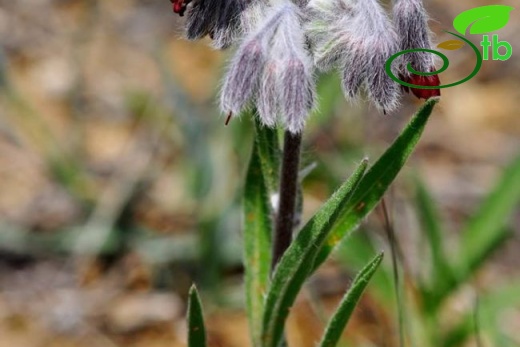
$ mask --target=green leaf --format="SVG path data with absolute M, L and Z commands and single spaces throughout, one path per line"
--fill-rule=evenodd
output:
M 465 46 L 465 44 L 463 41 L 457 40 L 447 40 L 437 45 L 437 48 L 448 50 L 457 50 Z
M 500 5 L 489 5 L 474 8 L 463 12 L 456 17 L 453 22 L 453 25 L 456 30 L 463 35 L 465 35 L 468 28 L 470 28 L 470 34 L 478 34 L 476 35 L 484 34 L 498 30 L 506 26 L 510 18 L 510 13 L 514 8 L 510 6 Z
M 256 134 L 255 139 L 259 155 L 260 162 L 263 173 L 264 180 L 270 194 L 278 192 L 279 177 L 280 159 L 281 153 L 279 145 L 278 135 L 276 129 L 269 128 L 261 124 L 255 111 L 254 117 Z
M 363 161 L 349 179 L 343 184 L 302 229 L 283 256 L 275 269 L 269 290 L 267 294 L 264 314 L 262 336 L 263 347 L 278 347 L 282 339 L 285 323 L 289 310 L 313 266 L 316 254 L 329 233 L 332 225 L 356 188 L 366 169 L 367 162 Z
M 339 341 L 342 334 L 350 318 L 352 313 L 355 308 L 371 278 L 378 268 L 383 258 L 383 253 L 381 253 L 363 268 L 355 278 L 350 288 L 340 303 L 338 308 L 329 322 L 319 346 L 322 347 L 335 347 Z
M 206 337 L 204 321 L 203 315 L 202 308 L 199 296 L 195 286 L 193 285 L 190 289 L 189 293 L 188 310 L 187 318 L 188 324 L 188 347 L 206 347 Z
M 431 98 L 422 106 L 395 141 L 363 177 L 349 202 L 343 208 L 338 219 L 334 225 L 332 231 L 317 256 L 314 270 L 324 261 L 325 261 L 335 246 L 346 236 L 356 229 L 366 215 L 376 206 L 411 154 L 420 138 L 426 124 L 435 105 L 440 100 L 437 98 Z
M 462 232 L 461 247 L 461 251 L 456 274 L 462 278 L 466 278 L 471 272 L 480 267 L 492 251 L 496 249 L 508 237 L 509 233 L 506 227 L 510 216 L 520 200 L 520 155 L 504 171 L 496 186 L 491 192 Z
M 272 224 L 271 219 L 272 211 L 270 207 L 267 187 L 264 177 L 257 142 L 254 142 L 253 149 L 246 179 L 244 194 L 244 226 L 243 231 L 244 247 L 245 284 L 246 304 L 251 338 L 253 346 L 260 346 L 261 331 L 265 292 L 269 283 L 271 258 L 271 244 Z
M 423 183 L 417 180 L 416 204 L 418 211 L 421 224 L 427 240 L 427 243 L 430 248 L 430 252 L 432 260 L 432 271 L 431 275 L 432 281 L 431 285 L 434 288 L 439 285 L 443 285 L 447 282 L 452 281 L 452 271 L 445 253 L 442 236 L 440 218 L 439 214 L 429 193 Z

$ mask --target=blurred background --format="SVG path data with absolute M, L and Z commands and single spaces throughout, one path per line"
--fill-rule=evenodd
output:
M 203 295 L 211 346 L 248 346 L 247 324 L 243 310 L 241 248 L 241 190 L 254 134 L 250 118 L 233 119 L 227 128 L 215 102 L 220 78 L 231 52 L 217 52 L 208 47 L 209 40 L 189 42 L 182 39 L 182 20 L 172 14 L 169 0 L 0 0 L 0 346 L 39 346 L 160 347 L 185 345 L 185 300 L 190 283 L 196 282 Z M 511 21 L 498 35 L 513 45 L 513 57 L 507 61 L 486 61 L 477 77 L 462 85 L 445 90 L 416 151 L 385 199 L 398 242 L 405 281 L 413 287 L 414 278 L 428 276 L 423 233 L 417 209 L 416 191 L 417 181 L 429 192 L 442 220 L 442 235 L 448 252 L 455 252 L 460 229 L 500 179 L 504 169 L 520 153 L 520 57 L 519 14 L 513 11 Z M 335 74 L 320 77 L 320 112 L 312 116 L 305 134 L 303 164 L 316 166 L 304 183 L 304 219 L 308 219 L 365 155 L 375 161 L 401 130 L 420 103 L 407 94 L 399 111 L 384 117 L 364 101 L 354 106 L 344 101 Z M 379 249 L 389 249 L 381 214 L 377 210 L 338 252 L 338 256 L 315 275 L 293 309 L 289 322 L 289 338 L 294 346 L 313 346 L 323 327 L 323 317 L 338 302 L 367 253 L 350 251 L 349 242 Z M 518 207 L 503 221 L 510 235 L 442 307 L 447 331 L 461 316 L 474 314 L 480 295 L 519 283 L 520 217 Z M 346 346 L 398 346 L 397 306 L 384 279 L 371 284 L 347 331 Z M 438 43 L 451 38 L 443 30 L 452 30 L 452 19 L 462 11 L 488 2 L 432 0 L 427 2 Z M 513 346 L 520 346 L 520 306 L 511 299 L 483 320 L 496 323 L 498 335 Z M 440 77 L 444 83 L 464 78 L 475 64 L 470 48 L 448 53 L 452 66 Z M 482 339 L 469 334 L 452 346 L 490 346 L 492 339 L 483 326 Z M 416 332 L 411 313 L 407 320 L 411 333 Z M 384 266 L 392 269 L 388 256 Z

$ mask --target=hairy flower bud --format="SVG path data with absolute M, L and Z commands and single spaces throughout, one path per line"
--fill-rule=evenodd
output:
M 261 5 L 265 7 L 264 0 L 193 0 L 188 10 L 186 25 L 186 37 L 191 40 L 200 39 L 208 34 L 213 40 L 213 46 L 219 49 L 226 48 L 240 38 L 247 28 L 247 25 L 244 26 L 245 20 L 251 20 L 250 11 L 257 12 L 259 11 L 253 7 Z M 174 4 L 174 11 L 182 15 L 186 6 L 183 2 L 192 0 L 172 0 Z
M 308 67 L 303 61 L 296 58 L 288 59 L 281 76 L 282 98 L 282 109 L 284 117 L 284 122 L 288 130 L 294 133 L 298 133 L 302 131 L 304 127 L 306 118 L 312 109 L 314 105 L 315 98 L 313 78 Z
M 421 49 L 432 49 L 430 29 L 428 27 L 428 15 L 421 0 L 395 0 L 393 8 L 394 18 L 395 23 L 400 40 L 400 50 Z M 408 63 L 415 71 L 426 72 L 431 72 L 435 71 L 435 55 L 427 52 L 419 52 L 406 53 L 400 57 L 399 68 L 399 72 L 405 81 L 413 84 L 427 86 L 436 86 L 440 85 L 440 81 L 437 75 L 427 76 L 421 76 L 413 74 L 407 69 Z M 434 96 L 440 96 L 440 89 L 423 89 L 411 88 L 414 95 L 419 98 L 427 99 Z M 408 92 L 408 87 L 403 89 Z
M 240 113 L 258 90 L 260 80 L 269 57 L 269 46 L 276 29 L 283 18 L 283 13 L 279 12 L 273 12 L 259 28 L 244 39 L 233 59 L 226 74 L 221 94 L 221 108 L 226 113 L 230 112 L 235 115 L 239 115 Z
M 256 38 L 252 38 L 244 43 L 240 48 L 233 60 L 224 82 L 221 95 L 221 107 L 226 110 L 238 115 L 250 99 L 257 87 L 260 77 L 262 73 L 266 58 L 265 50 L 262 46 L 262 42 Z
M 221 95 L 221 107 L 224 112 L 238 115 L 244 108 L 249 100 L 255 97 L 258 114 L 262 123 L 268 126 L 273 126 L 280 117 L 288 130 L 294 133 L 301 132 L 304 126 L 306 118 L 314 106 L 315 92 L 312 61 L 308 52 L 302 27 L 300 9 L 295 5 L 289 2 L 285 2 L 272 8 L 266 18 L 253 33 L 244 40 L 231 64 L 225 80 Z
M 260 88 L 258 95 L 256 104 L 259 115 L 263 124 L 267 126 L 275 126 L 277 119 L 281 112 L 280 109 L 280 97 L 277 84 L 278 82 L 279 68 L 277 62 L 269 62 L 265 67 Z
M 311 19 L 307 25 L 308 33 L 314 53 L 314 61 L 317 66 L 325 70 L 336 67 L 342 70 L 342 85 L 345 96 L 350 99 L 355 98 L 363 85 L 375 105 L 384 111 L 393 109 L 398 105 L 399 91 L 398 85 L 390 79 L 385 70 L 385 63 L 388 58 L 397 51 L 397 37 L 390 20 L 377 0 L 311 0 L 308 5 Z
M 280 95 L 281 110 L 284 117 L 282 121 L 291 132 L 297 133 L 302 131 L 307 117 L 314 106 L 315 100 L 315 86 L 313 72 L 313 64 L 307 48 L 306 39 L 302 26 L 302 15 L 300 9 L 295 5 L 287 3 L 284 18 L 281 22 L 274 38 L 271 53 L 271 59 L 277 62 L 280 67 L 279 70 L 278 94 Z
M 353 101 L 357 96 L 365 78 L 366 72 L 366 62 L 360 59 L 352 61 L 346 62 L 340 67 L 340 71 L 342 71 L 341 78 L 341 84 L 343 92 L 346 98 Z

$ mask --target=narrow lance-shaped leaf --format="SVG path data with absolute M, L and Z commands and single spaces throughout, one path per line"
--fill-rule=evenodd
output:
M 430 277 L 433 279 L 431 285 L 434 291 L 436 286 L 442 286 L 451 281 L 451 269 L 449 265 L 449 262 L 445 254 L 444 247 L 442 240 L 440 217 L 431 197 L 422 182 L 418 181 L 417 184 L 417 188 L 416 203 L 422 227 L 429 247 L 432 260 L 432 272 Z
M 329 322 L 325 330 L 325 332 L 319 345 L 321 347 L 335 347 L 339 341 L 342 334 L 355 308 L 370 280 L 380 265 L 383 258 L 383 253 L 380 253 L 370 262 L 363 268 L 355 278 L 350 288 L 340 303 L 336 311 Z
M 364 228 L 353 233 L 339 245 L 336 254 L 336 258 L 344 268 L 350 269 L 355 268 L 360 268 L 370 261 L 373 255 L 377 250 L 371 237 L 366 233 Z M 389 309 L 394 303 L 394 288 L 390 268 L 381 267 L 371 280 L 374 284 L 372 294 L 374 299 L 378 301 L 384 308 Z
M 431 98 L 422 106 L 395 141 L 371 168 L 367 172 L 360 182 L 358 187 L 349 201 L 343 208 L 341 215 L 334 225 L 331 233 L 318 254 L 314 268 L 315 269 L 327 258 L 335 246 L 346 236 L 356 229 L 363 219 L 378 203 L 390 185 L 394 180 L 415 148 L 419 140 L 436 103 L 439 101 L 439 98 Z
M 188 311 L 187 317 L 188 323 L 188 347 L 206 347 L 206 337 L 204 321 L 203 313 L 201 304 L 199 296 L 195 286 L 192 286 L 189 292 Z
M 355 190 L 367 166 L 366 159 L 360 165 L 354 173 L 323 206 L 304 227 L 282 257 L 275 270 L 266 299 L 263 323 L 262 339 L 263 347 L 277 347 L 282 339 L 285 321 L 289 313 L 289 310 L 308 275 L 320 246 L 329 234 L 332 225 L 338 216 L 344 204 L 348 202 L 350 197 Z
M 271 244 L 272 222 L 271 217 L 272 211 L 270 207 L 267 188 L 260 160 L 258 145 L 255 141 L 253 148 L 246 179 L 244 194 L 244 226 L 243 231 L 244 247 L 245 284 L 246 304 L 251 338 L 253 346 L 260 346 L 260 339 L 265 293 L 269 282 L 271 258 Z
M 506 228 L 511 214 L 520 201 L 520 157 L 517 157 L 504 171 L 496 186 L 491 192 L 462 232 L 461 251 L 457 269 L 458 271 L 457 275 L 465 277 L 466 273 L 478 267 L 496 247 L 500 245 L 508 235 L 507 228 Z

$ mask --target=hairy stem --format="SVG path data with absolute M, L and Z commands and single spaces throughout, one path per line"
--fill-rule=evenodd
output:
M 302 134 L 293 134 L 286 130 L 284 137 L 284 143 L 283 156 L 280 177 L 278 210 L 276 216 L 275 230 L 273 246 L 272 269 L 273 270 L 285 251 L 289 246 L 292 240 L 292 235 L 294 227 L 296 202 L 297 200 L 298 174 L 299 170 L 300 152 L 302 138 Z

